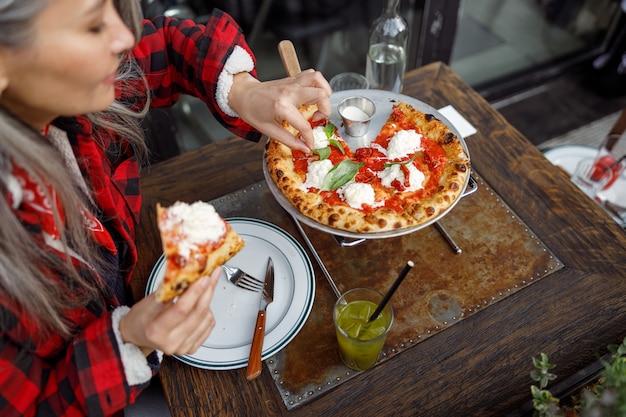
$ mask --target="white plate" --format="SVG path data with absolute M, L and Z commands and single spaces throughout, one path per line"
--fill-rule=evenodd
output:
M 594 158 L 598 152 L 597 148 L 591 146 L 581 145 L 560 145 L 544 151 L 544 154 L 548 160 L 550 160 L 553 164 L 562 168 L 571 176 L 574 172 L 576 167 L 581 160 L 588 157 Z
M 228 222 L 245 241 L 245 246 L 237 255 L 227 262 L 228 266 L 238 267 L 263 281 L 268 257 L 272 258 L 275 269 L 275 288 L 274 301 L 268 305 L 266 319 L 266 332 L 263 345 L 262 356 L 263 360 L 277 353 L 289 343 L 300 330 L 309 316 L 313 303 L 315 291 L 315 279 L 312 265 L 306 253 L 297 240 L 280 228 L 272 224 L 261 220 L 249 218 L 228 218 Z M 220 370 L 235 369 L 247 366 L 254 328 L 260 301 L 261 293 L 249 291 L 235 286 L 228 281 L 222 272 L 211 306 L 216 320 L 216 325 L 211 334 L 198 351 L 192 355 L 174 356 L 184 363 L 204 369 Z M 148 280 L 146 294 L 154 292 L 162 280 L 164 272 L 164 256 L 160 257 Z

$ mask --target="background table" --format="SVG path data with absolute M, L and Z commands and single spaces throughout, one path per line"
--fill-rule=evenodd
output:
M 615 224 L 603 210 L 581 192 L 493 108 L 444 64 L 435 63 L 407 73 L 404 92 L 437 108 L 452 104 L 479 132 L 467 140 L 473 165 L 491 186 L 566 267 L 479 312 L 369 371 L 361 374 L 312 402 L 287 412 L 266 368 L 260 377 L 250 383 L 245 377 L 245 369 L 230 371 L 208 371 L 194 368 L 172 359 L 165 359 L 160 375 L 172 416 L 313 415 L 370 415 L 374 409 L 377 415 L 502 415 L 515 410 L 530 399 L 532 357 L 544 351 L 557 366 L 554 371 L 562 380 L 593 362 L 605 352 L 608 344 L 620 342 L 626 334 L 626 232 Z M 132 284 L 135 297 L 143 296 L 147 277 L 161 252 L 155 221 L 155 203 L 170 204 L 177 200 L 210 200 L 262 180 L 262 146 L 234 137 L 153 165 L 142 181 L 144 200 L 141 223 L 137 235 L 140 259 Z

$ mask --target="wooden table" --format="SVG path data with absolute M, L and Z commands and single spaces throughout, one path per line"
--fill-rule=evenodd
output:
M 193 368 L 174 359 L 165 359 L 160 375 L 172 416 L 341 415 L 396 415 L 502 415 L 516 410 L 530 399 L 532 357 L 544 351 L 557 366 L 554 371 L 562 382 L 606 353 L 607 344 L 619 343 L 626 334 L 626 233 L 598 206 L 584 195 L 527 140 L 479 95 L 444 64 L 434 63 L 407 73 L 404 93 L 439 108 L 451 103 L 479 132 L 467 140 L 474 167 L 491 186 L 565 266 L 552 274 L 405 351 L 384 363 L 345 382 L 321 397 L 290 411 L 286 409 L 267 369 L 253 382 L 246 381 L 244 369 L 229 371 L 210 371 Z M 156 202 L 168 204 L 177 200 L 214 199 L 262 180 L 262 145 L 234 138 L 213 144 L 154 165 L 142 180 L 144 200 L 141 225 L 137 235 L 140 259 L 132 285 L 136 298 L 143 295 L 148 275 L 161 252 L 154 219 Z

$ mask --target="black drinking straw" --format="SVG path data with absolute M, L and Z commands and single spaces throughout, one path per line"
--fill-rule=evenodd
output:
M 626 154 L 619 158 L 607 168 L 607 170 L 611 170 L 618 165 L 623 161 L 626 160 Z
M 402 270 L 399 275 L 396 279 L 392 286 L 384 297 L 383 299 L 369 319 L 368 322 L 371 322 L 377 318 L 399 286 L 410 270 L 414 266 L 413 262 L 409 260 Z

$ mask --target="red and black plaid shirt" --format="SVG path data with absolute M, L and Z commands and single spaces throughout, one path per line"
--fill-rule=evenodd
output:
M 98 213 L 94 213 L 106 227 L 116 244 L 119 253 L 113 259 L 119 266 L 119 273 L 107 279 L 111 287 L 85 308 L 68 312 L 67 317 L 75 326 L 75 336 L 68 341 L 56 336 L 43 338 L 31 319 L 18 314 L 16 308 L 4 297 L 0 297 L 0 416 L 93 416 L 122 415 L 122 410 L 131 403 L 145 386 L 128 386 L 112 328 L 110 311 L 122 302 L 115 287 L 127 288 L 137 257 L 134 235 L 141 204 L 138 161 L 128 143 L 113 132 L 106 132 L 109 140 L 103 148 L 95 144 L 93 126 L 85 116 L 55 120 L 55 125 L 66 131 L 85 181 L 93 188 Z M 236 45 L 250 51 L 237 24 L 228 15 L 216 10 L 205 26 L 163 18 L 144 23 L 144 36 L 134 51 L 136 59 L 146 73 L 153 106 L 173 105 L 179 94 L 190 94 L 202 98 L 214 114 L 236 135 L 256 141 L 261 135 L 239 119 L 227 116 L 217 106 L 215 94 L 217 80 L 226 60 Z M 43 242 L 40 224 L 24 223 L 36 242 Z M 119 97 L 127 101 L 143 102 L 140 93 L 121 90 Z M 22 219 L 31 217 L 21 215 L 19 207 L 15 214 Z M 78 268 L 87 268 L 77 262 Z

